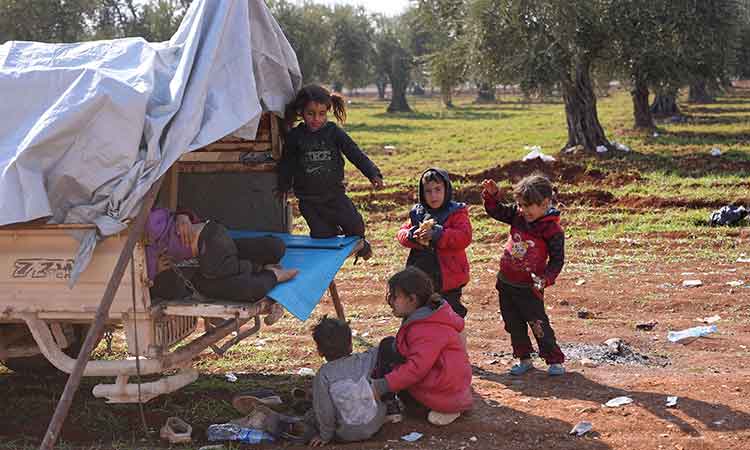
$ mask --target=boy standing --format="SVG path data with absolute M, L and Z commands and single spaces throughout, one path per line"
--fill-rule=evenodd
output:
M 411 249 L 405 265 L 416 266 L 431 277 L 435 288 L 459 316 L 465 317 L 468 311 L 461 302 L 462 289 L 469 281 L 469 265 L 465 250 L 470 245 L 472 238 L 472 230 L 466 204 L 452 201 L 452 186 L 447 171 L 437 168 L 430 168 L 419 177 L 418 202 L 412 209 L 406 222 L 402 225 L 397 234 L 397 239 L 401 245 Z
M 339 320 L 323 317 L 313 330 L 313 337 L 319 353 L 327 361 L 319 370 L 313 381 L 313 402 L 314 422 L 319 434 L 310 440 L 310 446 L 324 446 L 335 437 L 339 440 L 349 442 L 365 440 L 374 435 L 386 421 L 386 405 L 382 402 L 374 399 L 370 375 L 377 361 L 377 347 L 364 352 L 352 354 L 351 330 L 348 324 Z

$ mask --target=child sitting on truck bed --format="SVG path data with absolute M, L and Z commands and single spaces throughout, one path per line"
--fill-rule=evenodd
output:
M 232 240 L 223 224 L 212 221 L 199 221 L 193 213 L 175 213 L 163 208 L 158 208 L 151 211 L 145 227 L 148 278 L 152 281 L 151 296 L 166 299 L 175 299 L 190 296 L 192 289 L 210 298 L 232 301 L 258 302 L 277 284 L 291 279 L 299 272 L 295 269 L 284 269 L 278 264 L 285 252 L 285 245 L 280 239 L 270 236 Z M 277 303 L 266 300 L 261 309 L 261 314 L 267 314 L 266 323 L 270 325 L 283 315 L 283 309 Z

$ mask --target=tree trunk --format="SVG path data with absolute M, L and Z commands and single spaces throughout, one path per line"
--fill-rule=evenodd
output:
M 568 131 L 568 140 L 566 148 L 582 145 L 587 151 L 594 151 L 597 146 L 603 145 L 611 148 L 598 118 L 596 103 L 596 97 L 594 93 L 590 72 L 590 63 L 580 61 L 576 66 L 573 80 L 567 80 L 562 84 Z
M 452 86 L 448 84 L 442 84 L 441 87 L 441 96 L 442 102 L 444 107 L 450 109 L 454 107 L 452 100 Z
M 383 100 L 385 100 L 385 98 L 387 83 L 386 81 L 376 81 L 376 85 L 378 93 L 378 99 L 382 101 Z
M 661 93 L 657 92 L 654 101 L 651 106 L 652 115 L 659 117 L 671 117 L 680 115 L 680 111 L 676 99 L 676 93 L 667 92 Z
M 653 129 L 655 126 L 649 105 L 649 90 L 647 84 L 641 80 L 637 80 L 631 92 L 635 125 L 635 128 Z
M 712 103 L 716 100 L 709 92 L 707 87 L 707 83 L 703 80 L 691 84 L 689 91 L 689 103 Z
M 487 83 L 481 83 L 479 86 L 476 99 L 475 99 L 474 103 L 479 104 L 496 103 L 496 94 L 494 85 Z
M 408 59 L 405 55 L 397 55 L 392 55 L 389 77 L 392 90 L 392 96 L 391 101 L 387 109 L 388 113 L 397 112 L 410 112 L 412 111 L 407 102 L 406 93 L 410 79 L 410 69 Z

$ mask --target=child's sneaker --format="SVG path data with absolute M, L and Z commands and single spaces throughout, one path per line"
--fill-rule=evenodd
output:
M 444 413 L 432 410 L 428 414 L 427 420 L 430 423 L 437 426 L 445 426 L 450 424 L 454 422 L 461 414 L 460 412 L 454 413 Z
M 554 364 L 550 364 L 547 371 L 549 376 L 559 376 L 564 374 L 565 373 L 565 369 L 562 364 L 556 363 Z
M 360 257 L 364 260 L 369 260 L 373 256 L 373 252 L 370 243 L 365 239 L 363 239 L 363 245 L 361 249 L 357 252 L 355 256 L 355 261 L 354 263 L 355 265 Z
M 533 368 L 533 362 L 529 359 L 525 359 L 510 368 L 509 373 L 512 375 L 522 375 L 529 371 L 529 370 Z
M 385 401 L 386 409 L 386 414 L 385 421 L 391 423 L 398 423 L 402 422 L 403 418 L 403 406 L 400 400 L 394 397 L 394 398 Z

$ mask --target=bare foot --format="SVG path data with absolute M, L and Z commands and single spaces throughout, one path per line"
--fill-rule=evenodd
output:
M 274 268 L 268 268 L 275 274 L 278 283 L 285 282 L 293 278 L 299 273 L 299 269 L 288 269 L 278 268 L 272 267 Z

